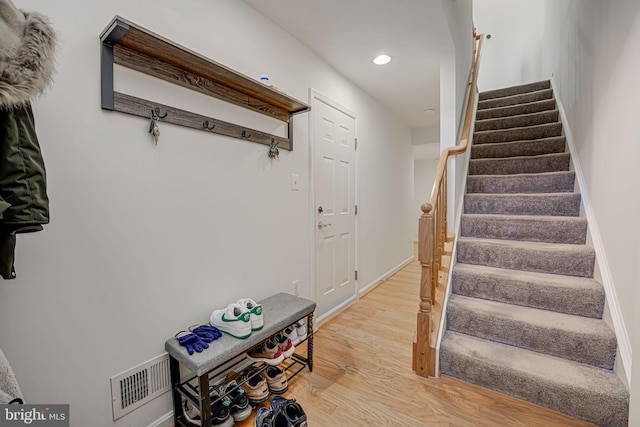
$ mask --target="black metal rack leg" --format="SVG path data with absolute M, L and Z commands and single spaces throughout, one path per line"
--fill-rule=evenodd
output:
M 179 426 L 178 418 L 183 417 L 183 411 L 181 403 L 182 402 L 180 394 L 178 391 L 178 387 L 180 383 L 180 365 L 177 360 L 170 356 L 170 372 L 172 388 L 174 413 L 174 425 Z

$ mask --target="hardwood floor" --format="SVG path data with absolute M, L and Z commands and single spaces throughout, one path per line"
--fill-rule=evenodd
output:
M 429 380 L 416 376 L 411 369 L 411 352 L 418 304 L 419 264 L 413 261 L 345 311 L 322 326 L 315 335 L 314 350 L 314 369 L 312 373 L 306 369 L 294 378 L 285 397 L 294 398 L 301 404 L 307 415 L 310 427 L 381 426 L 591 426 L 594 425 L 527 402 L 446 376 Z M 245 427 L 253 426 L 253 417 L 237 425 Z

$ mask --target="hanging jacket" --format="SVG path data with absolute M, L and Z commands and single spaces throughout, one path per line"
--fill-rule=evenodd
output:
M 0 0 L 0 275 L 6 279 L 15 278 L 14 259 L 16 234 L 42 230 L 49 221 L 49 204 L 46 189 L 46 175 L 44 163 L 35 129 L 35 123 L 30 101 L 50 84 L 54 70 L 55 33 L 49 20 L 39 13 L 19 11 L 10 0 Z

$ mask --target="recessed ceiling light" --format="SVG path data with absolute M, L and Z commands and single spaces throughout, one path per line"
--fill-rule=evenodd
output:
M 385 54 L 383 54 L 376 56 L 373 60 L 374 64 L 379 65 L 383 65 L 388 63 L 391 61 L 391 57 L 390 56 Z

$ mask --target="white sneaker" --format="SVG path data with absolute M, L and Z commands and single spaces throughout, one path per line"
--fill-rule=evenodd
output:
M 283 333 L 287 338 L 291 339 L 291 341 L 294 346 L 300 343 L 301 341 L 298 336 L 297 331 L 295 325 L 291 325 L 284 330 Z
M 240 305 L 231 303 L 224 309 L 214 310 L 210 317 L 210 324 L 221 331 L 230 335 L 236 338 L 244 339 L 250 336 L 252 331 L 251 324 L 251 316 L 249 311 L 247 311 Z
M 305 318 L 295 323 L 295 325 L 299 341 L 300 342 L 307 338 L 307 330 L 308 332 L 307 323 L 307 319 Z
M 249 298 L 239 299 L 237 303 L 238 304 L 251 313 L 251 329 L 254 331 L 260 330 L 264 325 L 263 312 L 262 305 L 258 304 L 253 300 Z

